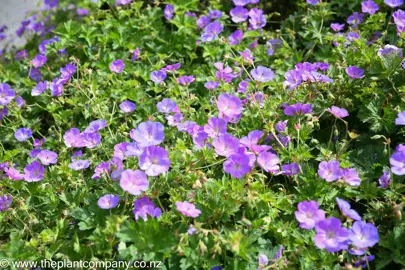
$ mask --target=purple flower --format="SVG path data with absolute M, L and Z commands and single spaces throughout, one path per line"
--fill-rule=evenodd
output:
M 152 73 L 151 71 L 150 78 L 151 80 L 156 83 L 162 83 L 166 78 L 167 77 L 166 72 L 160 71 L 153 71 Z
M 403 149 L 397 149 L 397 150 L 390 158 L 391 170 L 393 174 L 398 175 L 405 175 L 405 150 Z
M 316 234 L 314 238 L 315 243 L 318 248 L 325 248 L 329 252 L 335 252 L 339 251 L 343 249 L 347 249 L 347 241 L 349 237 L 349 232 L 347 228 L 342 227 L 341 221 L 336 218 L 332 217 L 327 219 L 319 221 L 315 226 Z
M 219 111 L 226 116 L 231 118 L 234 117 L 239 116 L 242 112 L 243 109 L 241 100 L 236 96 L 229 94 L 222 94 L 218 96 L 217 106 Z
M 399 7 L 399 6 L 403 5 L 404 1 L 402 0 L 384 0 L 384 3 L 390 7 L 393 8 Z
M 121 73 L 125 67 L 125 65 L 123 61 L 124 60 L 119 59 L 117 60 L 116 60 L 112 62 L 111 63 L 109 67 L 112 72 L 117 73 Z
M 244 6 L 248 4 L 250 4 L 250 0 L 233 0 L 233 2 L 235 5 L 236 6 Z
M 27 58 L 28 58 L 28 54 L 26 50 L 22 50 L 18 52 L 17 52 L 15 56 L 16 61 L 17 60 L 21 60 Z
M 99 198 L 98 202 L 97 203 L 100 208 L 105 209 L 110 209 L 114 208 L 118 205 L 120 198 L 121 197 L 112 194 L 108 194 Z
M 341 212 L 347 217 L 353 220 L 361 220 L 361 218 L 360 216 L 355 210 L 351 209 L 351 208 L 350 204 L 346 201 L 337 197 L 336 200 L 336 201 Z
M 326 180 L 327 182 L 331 182 L 339 179 L 341 175 L 340 163 L 339 162 L 335 160 L 332 160 L 327 162 L 325 161 L 321 162 L 319 165 L 318 170 L 318 174 L 321 178 Z
M 220 83 L 214 81 L 210 81 L 206 83 L 205 82 L 204 87 L 206 87 L 208 89 L 213 89 L 217 88 L 220 84 Z
M 125 5 L 126 5 L 132 2 L 132 0 L 116 0 L 116 6 Z
M 352 242 L 352 244 L 358 248 L 366 248 L 374 246 L 379 240 L 378 230 L 377 229 L 373 224 L 364 222 L 362 221 L 356 221 L 353 225 L 351 229 L 349 237 Z
M 107 122 L 105 120 L 101 119 L 93 121 L 89 124 L 89 125 L 84 131 L 84 133 L 94 133 L 99 131 L 103 129 L 107 126 Z
M 79 16 L 84 16 L 89 15 L 89 11 L 86 9 L 82 8 L 78 8 L 76 11 Z
M 290 70 L 286 72 L 284 76 L 286 80 L 283 83 L 283 85 L 289 87 L 289 89 L 294 89 L 299 86 L 302 82 L 302 75 L 301 71 L 297 70 Z
M 319 0 L 306 0 L 307 3 L 311 5 L 317 5 L 319 2 Z
M 208 16 L 201 16 L 201 17 L 197 19 L 196 23 L 198 27 L 199 28 L 201 29 L 206 27 L 211 21 L 211 18 Z
M 3 117 L 8 115 L 8 109 L 5 107 L 1 109 L 0 112 L 0 122 L 3 118 Z
M 363 78 L 364 76 L 364 69 L 359 68 L 355 66 L 349 66 L 351 67 L 347 67 L 346 70 L 347 76 L 348 74 L 350 78 L 356 79 Z
M 210 10 L 209 13 L 210 18 L 213 19 L 217 19 L 222 17 L 222 11 L 218 10 Z
M 64 83 L 60 82 L 59 78 L 55 78 L 50 84 L 50 88 L 52 96 L 61 96 L 63 93 L 63 84 Z
M 111 163 L 109 162 L 102 162 L 98 165 L 97 165 L 94 171 L 94 173 L 91 178 L 92 179 L 98 179 L 103 175 L 105 175 L 109 173 L 110 171 Z
M 201 36 L 202 43 L 203 42 L 209 42 L 214 40 L 223 30 L 223 26 L 218 20 L 214 20 L 216 21 L 210 23 L 204 28 L 203 33 Z
M 90 149 L 94 148 L 100 144 L 101 142 L 101 135 L 98 133 L 85 133 L 83 134 L 84 142 L 85 146 Z
M 179 63 L 174 63 L 176 64 L 168 65 L 164 68 L 161 69 L 161 71 L 168 71 L 173 72 L 181 67 L 181 64 Z
M 199 216 L 201 213 L 201 211 L 195 207 L 195 205 L 186 201 L 183 202 L 177 201 L 175 204 L 178 211 L 184 215 L 187 216 L 195 218 Z
M 177 106 L 176 102 L 168 98 L 164 98 L 162 101 L 158 102 L 156 106 L 158 110 L 158 111 L 163 113 L 168 114 L 174 111 Z
M 258 263 L 259 265 L 258 270 L 263 270 L 261 269 L 269 264 L 269 262 L 268 257 L 264 254 L 259 254 L 258 257 Z
M 32 137 L 32 130 L 28 128 L 19 128 L 15 133 L 14 135 L 15 139 L 21 142 L 25 141 Z
M 403 58 L 403 53 L 401 48 L 395 47 L 397 46 L 387 44 L 387 45 L 384 46 L 384 48 L 378 50 L 377 55 L 381 57 L 381 56 L 388 55 L 388 56 L 393 55 L 397 58 Z M 405 12 L 404 15 L 405 16 Z M 404 18 L 405 21 L 405 17 Z
M 193 76 L 182 76 L 178 78 L 177 81 L 180 85 L 188 85 L 195 81 L 195 77 Z
M 14 89 L 13 91 L 7 83 L 1 83 L 0 86 L 0 105 L 6 106 L 7 105 L 14 99 L 15 95 L 16 95 Z
M 130 101 L 126 100 L 122 102 L 119 106 L 122 112 L 123 111 L 125 113 L 130 113 L 134 111 L 136 107 L 135 103 L 134 103 Z
M 22 97 L 18 96 L 15 100 L 16 105 L 20 108 L 24 106 L 25 105 L 25 101 Z
M 44 0 L 44 4 L 48 6 L 50 8 L 56 7 L 59 3 L 59 0 Z
M 24 174 L 23 174 L 19 171 L 16 169 L 12 167 L 8 168 L 5 168 L 4 170 L 7 176 L 11 179 L 16 180 L 20 180 L 24 179 Z
M 243 31 L 239 30 L 234 31 L 228 38 L 230 46 L 231 45 L 236 45 L 240 43 L 242 41 L 243 37 Z
M 375 257 L 374 255 L 368 255 L 370 256 L 365 256 L 361 258 L 362 259 L 356 261 L 353 266 L 356 268 L 362 267 L 363 269 L 368 267 L 368 262 L 374 261 Z
M 68 165 L 68 167 L 76 171 L 79 171 L 88 168 L 90 165 L 90 161 L 88 160 L 76 160 L 74 161 Z
M 284 114 L 290 116 L 298 115 L 311 114 L 312 112 L 312 104 L 307 104 L 298 103 L 291 105 L 287 106 L 284 110 Z
M 147 177 L 147 175 L 143 172 L 139 170 L 135 170 L 127 169 L 122 172 L 120 181 L 120 185 L 123 190 L 128 192 L 133 195 L 139 195 L 144 191 L 148 190 L 149 184 Z
M 239 52 L 239 53 L 243 60 L 244 61 L 250 64 L 253 64 L 254 58 L 253 54 L 252 53 L 249 49 L 245 49 L 243 52 Z
M 395 124 L 398 125 L 405 125 L 405 111 L 398 113 L 398 115 L 396 119 L 395 120 Z
M 132 53 L 131 61 L 133 61 L 137 60 L 140 54 L 140 50 L 138 47 L 134 50 L 129 51 Z
M 39 161 L 34 161 L 30 164 L 26 165 L 26 166 L 24 169 L 24 180 L 27 182 L 37 182 L 43 179 L 45 171 L 45 167 L 41 165 Z
M 405 13 L 404 11 L 399 9 L 400 10 L 394 11 L 392 15 L 394 19 L 395 24 L 398 26 L 404 27 L 405 25 Z
M 300 168 L 298 164 L 294 162 L 293 163 L 287 164 L 285 164 L 281 166 L 283 174 L 289 176 L 293 176 L 299 173 L 300 173 Z
M 262 167 L 266 172 L 277 173 L 279 170 L 279 165 L 280 161 L 279 157 L 275 154 L 270 152 L 260 152 L 257 158 L 257 162 L 261 168 Z
M 171 20 L 173 17 L 175 12 L 174 10 L 174 6 L 170 4 L 167 4 L 165 7 L 164 11 L 164 15 L 167 20 Z
M 250 73 L 253 78 L 254 79 L 259 82 L 267 82 L 271 81 L 274 77 L 274 72 L 269 68 L 262 66 L 258 66 L 257 68 L 252 70 Z
M 280 246 L 280 247 L 276 254 L 274 255 L 273 260 L 277 260 L 283 256 L 283 252 L 285 248 L 283 247 L 285 246 Z
M 295 216 L 297 220 L 300 224 L 300 227 L 304 229 L 312 229 L 316 226 L 317 222 L 318 222 L 325 219 L 325 213 L 324 211 L 319 209 L 319 205 L 318 202 L 314 201 L 303 201 L 298 204 L 298 211 L 295 212 Z
M 135 217 L 136 222 L 140 217 L 146 222 L 148 218 L 148 215 L 152 217 L 156 217 L 157 218 L 161 216 L 162 212 L 160 208 L 156 207 L 155 206 L 153 202 L 146 196 L 145 196 L 138 199 L 134 202 L 134 208 L 133 212 Z
M 208 135 L 209 137 L 214 138 L 226 133 L 227 129 L 227 123 L 222 119 L 213 117 L 209 119 L 207 124 L 205 125 L 204 126 L 204 130 Z
M 247 90 L 249 86 L 250 79 L 246 79 L 242 81 L 238 84 L 238 92 L 243 93 L 245 93 Z
M 45 55 L 39 54 L 31 60 L 32 65 L 36 68 L 42 67 L 42 66 L 46 64 L 47 60 L 47 57 Z
M 352 186 L 359 186 L 361 181 L 361 180 L 359 177 L 358 173 L 355 169 L 351 168 L 346 168 L 341 172 L 341 176 L 346 183 Z
M 168 153 L 165 148 L 153 146 L 148 146 L 150 147 L 145 148 L 139 159 L 139 165 L 140 169 L 144 170 L 148 176 L 157 176 L 168 171 L 170 167 L 171 162 L 168 156 Z
M 188 236 L 189 235 L 192 235 L 196 233 L 198 230 L 192 225 L 190 225 L 187 231 Z
M 288 120 L 284 120 L 286 121 L 280 121 L 276 123 L 275 127 L 276 131 L 277 131 L 281 133 L 285 132 L 287 127 Z
M 230 156 L 229 156 L 227 160 L 224 162 L 223 167 L 225 172 L 238 179 L 242 178 L 244 175 L 248 173 L 251 169 L 250 164 L 249 166 L 250 161 L 249 157 L 245 155 L 241 154 L 235 154 Z
M 4 195 L 0 196 L 0 211 L 5 211 L 9 209 L 12 203 L 12 196 L 10 195 Z
M 249 18 L 250 28 L 254 30 L 255 30 L 263 28 L 266 24 L 267 23 L 266 18 L 264 15 L 264 14 L 263 10 L 255 8 L 253 8 L 249 11 L 249 15 L 250 19 Z
M 215 149 L 215 151 L 219 156 L 223 156 L 228 157 L 238 152 L 239 144 L 239 140 L 231 135 L 229 134 L 223 134 L 219 136 L 215 138 L 214 137 L 213 143 L 212 143 Z
M 326 110 L 328 111 L 336 117 L 340 118 L 344 118 L 348 116 L 349 116 L 349 114 L 347 110 L 343 108 L 335 107 L 337 106 L 333 106 L 330 108 Z
M 334 23 L 333 22 L 330 26 L 332 30 L 334 30 L 336 32 L 342 31 L 344 28 L 345 24 Z
M 238 23 L 243 22 L 247 20 L 249 16 L 249 10 L 240 6 L 238 6 L 234 8 L 230 11 L 231 18 L 233 22 Z
M 362 12 L 365 13 L 371 14 L 371 15 L 376 13 L 379 9 L 378 3 L 377 5 L 373 0 L 366 0 L 368 1 L 364 1 L 361 3 L 362 7 Z
M 40 159 L 41 163 L 44 165 L 56 164 L 57 162 L 58 154 L 54 152 L 49 150 L 41 150 L 41 151 L 36 157 Z
M 257 145 L 261 137 L 263 136 L 264 132 L 259 130 L 253 130 L 248 133 L 248 136 L 243 137 L 240 139 L 240 143 L 245 146 L 249 148 L 252 148 L 252 146 Z
M 389 172 L 383 172 L 383 174 L 379 179 L 378 181 L 380 186 L 378 187 L 381 188 L 386 188 L 390 185 L 391 181 L 391 178 Z
M 354 26 L 352 27 L 357 27 L 357 25 L 361 23 L 364 19 L 364 14 L 362 13 L 354 12 L 353 14 L 348 17 L 347 22 L 348 24 L 352 24 Z
M 136 129 L 132 129 L 130 133 L 130 137 L 135 141 L 142 147 L 146 147 L 154 145 L 158 145 L 163 142 L 164 138 L 165 138 L 164 131 L 164 127 L 160 122 L 156 122 L 148 121 L 147 122 L 143 122 L 138 125 Z

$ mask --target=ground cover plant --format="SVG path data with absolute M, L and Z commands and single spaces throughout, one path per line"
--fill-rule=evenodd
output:
M 402 217 L 404 203 L 405 148 L 404 61 L 405 13 L 402 0 L 263 1 L 255 0 L 211 1 L 179 0 L 167 1 L 105 0 L 93 1 L 45 0 L 38 10 L 29 12 L 16 33 L 8 33 L 6 26 L 0 28 L 2 42 L 24 35 L 29 42 L 21 49 L 7 42 L 0 55 L 0 257 L 15 260 L 97 260 L 162 261 L 164 269 L 401 269 L 405 266 L 405 223 Z

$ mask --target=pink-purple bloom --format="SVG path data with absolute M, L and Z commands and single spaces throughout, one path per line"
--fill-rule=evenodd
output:
M 75 160 L 70 164 L 69 163 L 68 167 L 76 171 L 78 171 L 86 169 L 90 166 L 90 161 L 88 160 Z
M 371 15 L 376 13 L 379 9 L 378 3 L 377 5 L 373 0 L 366 0 L 361 3 L 362 7 L 362 12 L 365 13 L 371 14 Z
M 355 28 L 359 24 L 364 21 L 364 15 L 366 14 L 355 12 L 353 14 L 348 17 L 347 22 L 349 24 L 350 24 Z
M 10 195 L 1 195 L 0 198 L 0 211 L 5 211 L 9 209 L 12 203 L 12 196 Z
M 403 5 L 404 1 L 402 0 L 384 0 L 384 3 L 390 7 L 393 8 L 399 7 L 399 6 Z
M 384 171 L 386 172 L 383 172 L 383 175 L 379 178 L 378 182 L 379 184 L 379 188 L 386 188 L 390 185 L 391 181 L 391 177 L 389 173 L 389 172 Z
M 200 210 L 196 208 L 194 204 L 187 202 L 189 201 L 185 201 L 183 202 L 179 201 L 175 203 L 177 210 L 178 211 L 184 215 L 187 216 L 195 218 L 199 216 L 201 213 L 201 211 Z
M 139 165 L 140 169 L 144 170 L 148 176 L 157 176 L 168 171 L 171 163 L 169 158 L 168 153 L 165 148 L 153 146 L 149 146 L 143 150 L 143 152 L 140 157 L 139 161 Z
M 130 113 L 134 111 L 136 107 L 135 103 L 134 103 L 130 101 L 126 100 L 122 102 L 119 106 L 121 111 L 125 113 Z
M 233 32 L 228 38 L 229 44 L 232 45 L 236 45 L 240 43 L 242 41 L 243 37 L 243 31 L 239 30 L 237 30 Z
M 135 170 L 127 169 L 128 170 L 124 170 L 121 174 L 120 185 L 123 190 L 128 192 L 133 195 L 139 195 L 144 191 L 148 190 L 149 186 L 149 182 L 145 173 L 139 170 Z
M 39 54 L 38 55 L 34 57 L 31 61 L 32 65 L 36 68 L 42 67 L 42 66 L 46 64 L 47 60 L 47 57 L 45 55 Z
M 298 103 L 291 105 L 287 106 L 284 110 L 284 114 L 290 116 L 298 115 L 311 114 L 312 112 L 312 104 L 307 104 Z
M 339 208 L 343 215 L 353 220 L 361 220 L 361 218 L 360 216 L 355 210 L 351 209 L 351 208 L 350 204 L 346 201 L 337 197 L 336 200 L 337 203 Z
M 350 78 L 356 79 L 363 78 L 364 76 L 364 69 L 356 67 L 357 66 L 349 66 L 351 67 L 347 67 L 346 70 L 347 76 L 348 74 Z
M 344 181 L 348 184 L 352 186 L 359 186 L 361 181 L 360 177 L 359 177 L 358 173 L 355 169 L 351 168 L 346 168 L 341 172 L 341 176 Z
M 166 72 L 159 70 L 160 71 L 155 71 L 151 72 L 150 77 L 151 80 L 156 83 L 162 83 L 166 78 L 167 77 Z
M 395 153 L 390 157 L 391 170 L 393 174 L 398 175 L 405 175 L 405 149 L 401 148 L 399 149 L 397 149 Z
M 162 211 L 159 207 L 155 207 L 154 203 L 151 201 L 149 197 L 145 196 L 143 196 L 135 201 L 134 204 L 134 208 L 133 212 L 135 217 L 136 222 L 140 218 L 142 218 L 145 222 L 148 220 L 148 216 L 152 217 L 153 218 L 157 218 L 161 216 L 162 212 Z
M 47 165 L 56 164 L 58 156 L 56 152 L 48 150 L 41 150 L 39 154 L 36 157 L 40 160 L 43 165 Z
M 109 67 L 112 72 L 117 73 L 121 73 L 125 67 L 125 65 L 123 61 L 124 60 L 119 59 L 112 61 Z
M 319 209 L 319 205 L 318 202 L 314 201 L 304 201 L 299 203 L 298 204 L 298 211 L 295 212 L 295 216 L 297 220 L 300 224 L 300 227 L 304 229 L 313 229 L 320 220 L 324 220 L 325 218 L 325 213 L 323 210 Z
M 212 41 L 222 32 L 224 27 L 223 26 L 218 20 L 214 20 L 216 21 L 210 23 L 204 28 L 203 33 L 201 36 L 202 43 L 203 42 L 208 42 Z
M 45 167 L 41 165 L 42 164 L 38 161 L 34 161 L 30 164 L 26 165 L 26 166 L 24 169 L 24 180 L 27 182 L 37 182 L 43 179 L 45 171 Z
M 219 136 L 215 138 L 214 137 L 213 143 L 212 143 L 215 149 L 215 151 L 218 155 L 228 157 L 238 152 L 239 144 L 239 139 L 229 134 L 223 134 Z
M 353 242 L 351 243 L 358 248 L 366 248 L 374 246 L 379 240 L 379 236 L 377 228 L 373 225 L 374 224 L 364 222 L 359 220 L 354 223 L 350 231 L 349 239 Z
M 339 32 L 343 30 L 345 26 L 345 24 L 334 23 L 333 22 L 330 26 L 332 30 L 336 31 L 334 32 Z
M 146 147 L 154 145 L 158 145 L 163 142 L 164 138 L 165 138 L 164 131 L 164 127 L 160 122 L 156 122 L 148 121 L 147 122 L 143 122 L 138 125 L 136 129 L 132 129 L 130 133 L 130 137 L 135 141 L 142 147 Z
M 219 111 L 226 116 L 231 118 L 239 116 L 242 112 L 243 109 L 241 100 L 236 96 L 235 95 L 227 94 L 222 94 L 218 96 L 217 106 Z
M 281 166 L 282 172 L 284 175 L 291 176 L 297 175 L 301 171 L 299 165 L 297 163 L 293 162 L 294 163 L 286 164 L 285 164 Z
M 171 20 L 173 17 L 175 12 L 174 10 L 174 6 L 170 4 L 167 4 L 164 9 L 164 15 L 167 20 Z
M 227 160 L 224 162 L 223 167 L 225 172 L 238 179 L 242 178 L 245 175 L 251 170 L 250 161 L 249 157 L 243 154 L 235 154 L 230 156 L 229 156 Z
M 158 102 L 156 106 L 158 110 L 158 111 L 163 113 L 168 114 L 175 111 L 175 110 L 177 106 L 176 101 L 175 103 L 172 99 L 166 98 L 165 97 L 162 101 Z
M 343 108 L 335 107 L 337 106 L 333 106 L 330 108 L 326 110 L 328 111 L 336 117 L 340 118 L 344 118 L 348 116 L 349 116 L 349 114 L 347 110 Z
M 7 166 L 4 170 L 6 174 L 10 179 L 15 180 L 20 180 L 24 179 L 24 174 L 23 174 L 18 170 L 12 167 L 7 168 Z
M 349 239 L 349 230 L 343 227 L 341 221 L 336 218 L 332 217 L 327 219 L 318 221 L 315 227 L 316 233 L 314 240 L 315 243 L 318 248 L 323 248 L 330 252 L 335 252 L 347 249 L 347 243 Z
M 335 160 L 332 160 L 327 162 L 325 161 L 321 162 L 319 165 L 318 170 L 318 174 L 321 178 L 326 180 L 327 182 L 331 182 L 339 179 L 341 175 L 340 163 L 339 162 Z
M 259 82 L 267 82 L 271 81 L 274 77 L 274 72 L 269 68 L 262 66 L 258 66 L 257 68 L 253 69 L 250 73 L 254 80 L 258 81 Z
M 29 128 L 19 128 L 15 133 L 14 135 L 15 139 L 21 142 L 25 141 L 32 137 L 32 130 Z
M 98 202 L 97 203 L 100 208 L 105 209 L 110 209 L 114 208 L 118 205 L 120 198 L 121 197 L 112 194 L 108 194 L 99 198 Z
M 278 156 L 275 154 L 271 152 L 260 152 L 257 158 L 257 162 L 261 168 L 262 167 L 266 172 L 276 173 L 279 172 L 280 168 L 279 167 L 280 160 Z
M 249 10 L 240 6 L 238 6 L 234 8 L 230 11 L 231 18 L 233 22 L 238 23 L 243 22 L 247 20 L 249 16 Z
M 1 83 L 0 86 L 0 105 L 6 106 L 7 105 L 13 100 L 16 94 L 14 90 L 13 91 L 7 83 Z
M 180 85 L 188 85 L 195 81 L 195 77 L 193 76 L 182 76 L 178 78 L 177 81 Z

